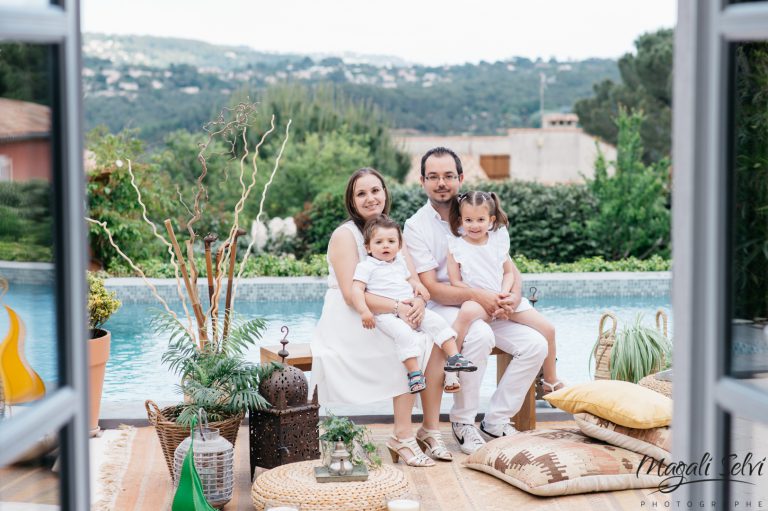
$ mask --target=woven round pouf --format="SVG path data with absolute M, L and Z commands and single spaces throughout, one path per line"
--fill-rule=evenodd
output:
M 665 395 L 667 397 L 672 398 L 672 380 L 667 376 L 661 376 L 669 371 L 662 371 L 662 372 L 649 375 L 641 379 L 638 383 L 639 385 Z
M 252 487 L 252 499 L 256 510 L 263 511 L 267 502 L 272 501 L 288 504 L 301 504 L 301 511 L 386 511 L 385 496 L 400 495 L 410 492 L 404 473 L 388 464 L 370 471 L 368 480 L 360 482 L 320 483 L 315 480 L 314 467 L 323 465 L 320 459 L 289 464 L 274 468 L 258 476 Z

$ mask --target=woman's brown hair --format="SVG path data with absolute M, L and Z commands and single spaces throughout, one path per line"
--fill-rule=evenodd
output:
M 465 204 L 476 206 L 487 204 L 490 216 L 496 217 L 490 230 L 494 231 L 501 226 L 507 226 L 509 223 L 508 217 L 502 208 L 497 194 L 493 192 L 472 191 L 464 193 L 458 195 L 456 199 L 451 203 L 451 207 L 449 215 L 449 222 L 452 233 L 456 236 L 460 236 L 459 229 L 462 223 L 461 218 L 461 207 Z
M 382 214 L 389 214 L 391 199 L 390 194 L 383 177 L 377 170 L 369 167 L 365 167 L 357 170 L 351 175 L 346 186 L 345 197 L 345 207 L 347 211 L 349 219 L 353 221 L 360 231 L 363 231 L 366 221 L 355 209 L 354 204 L 354 187 L 357 180 L 366 175 L 372 175 L 378 178 L 385 193 L 386 201 Z

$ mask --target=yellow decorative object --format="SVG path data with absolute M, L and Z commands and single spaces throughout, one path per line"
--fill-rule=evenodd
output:
M 668 426 L 672 418 L 672 400 L 654 391 L 633 383 L 615 380 L 598 380 L 568 387 L 547 394 L 544 399 L 554 406 L 573 414 L 586 412 L 620 425 L 631 428 L 644 429 Z
M 10 322 L 10 328 L 0 347 L 0 377 L 4 391 L 6 403 L 10 405 L 24 403 L 40 399 L 45 395 L 45 386 L 41 378 L 31 367 L 25 358 L 24 351 L 25 328 L 23 322 L 15 312 L 9 306 L 4 306 L 8 313 Z

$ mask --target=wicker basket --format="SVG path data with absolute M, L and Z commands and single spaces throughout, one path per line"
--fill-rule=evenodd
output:
M 594 353 L 595 365 L 594 380 L 611 379 L 610 366 L 610 361 L 611 351 L 615 341 L 617 322 L 616 316 L 613 313 L 607 312 L 601 316 L 599 324 L 599 332 L 597 344 Z M 613 324 L 609 331 L 604 331 L 606 319 L 611 319 Z
M 614 314 L 607 312 L 602 315 L 599 324 L 599 335 L 597 345 L 594 352 L 595 364 L 594 380 L 607 379 L 611 379 L 610 363 L 611 353 L 616 337 L 617 320 Z M 655 317 L 656 327 L 665 337 L 668 337 L 668 315 L 660 308 L 656 313 Z M 609 331 L 604 331 L 604 323 L 609 318 L 613 321 L 613 325 Z M 661 360 L 660 367 L 653 368 L 654 372 L 661 370 L 665 365 L 665 361 Z
M 179 410 L 176 406 L 167 407 L 160 410 L 156 403 L 147 399 L 145 406 L 148 416 L 149 423 L 155 427 L 170 475 L 173 480 L 174 468 L 174 454 L 177 447 L 190 433 L 189 427 L 180 425 L 174 422 Z M 221 435 L 234 445 L 240 425 L 244 416 L 243 412 L 228 419 L 209 423 L 209 427 L 219 429 Z

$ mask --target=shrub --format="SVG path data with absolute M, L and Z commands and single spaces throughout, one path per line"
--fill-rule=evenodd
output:
M 598 243 L 587 234 L 587 221 L 596 208 L 595 199 L 585 185 L 565 185 L 547 186 L 535 183 L 508 181 L 504 182 L 485 182 L 468 185 L 463 188 L 497 192 L 500 197 L 503 207 L 510 216 L 510 239 L 513 252 L 522 253 L 529 257 L 548 262 L 568 262 L 597 254 Z M 298 233 L 298 256 L 325 252 L 331 234 L 346 218 L 342 194 L 322 194 L 300 214 L 296 218 Z M 401 224 L 426 203 L 426 196 L 419 186 L 396 186 L 391 186 L 392 202 L 391 216 Z
M 11 241 L 0 241 L 0 260 L 5 261 L 42 262 L 52 262 L 52 246 L 44 246 L 21 242 Z
M 105 287 L 103 278 L 93 273 L 87 272 L 87 280 L 89 291 L 88 297 L 89 327 L 92 330 L 99 329 L 110 317 L 115 312 L 120 308 L 121 303 L 116 297 L 116 292 L 107 291 Z

